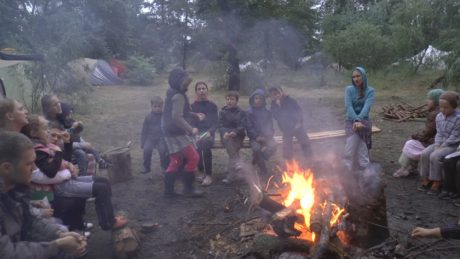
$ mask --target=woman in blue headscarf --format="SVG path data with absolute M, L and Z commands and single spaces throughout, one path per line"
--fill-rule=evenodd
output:
M 374 103 L 374 88 L 367 85 L 367 77 L 365 69 L 361 67 L 356 67 L 352 73 L 352 85 L 347 86 L 345 92 L 346 124 L 346 134 L 347 138 L 345 147 L 344 162 L 346 168 L 350 173 L 354 170 L 364 170 L 370 165 L 369 152 L 372 142 L 371 143 L 372 125 L 369 116 L 370 111 Z M 355 167 L 355 162 L 357 163 L 357 167 Z

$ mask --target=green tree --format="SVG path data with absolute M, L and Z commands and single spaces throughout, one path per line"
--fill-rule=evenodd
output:
M 365 23 L 354 23 L 346 29 L 325 37 L 323 44 L 325 50 L 333 56 L 339 63 L 347 68 L 351 68 L 358 65 L 366 66 L 364 67 L 375 70 L 383 67 L 392 61 L 393 48 L 390 39 L 382 34 L 380 27 Z

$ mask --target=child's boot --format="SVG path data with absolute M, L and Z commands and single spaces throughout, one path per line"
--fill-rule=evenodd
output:
M 175 178 L 176 173 L 171 173 L 166 172 L 164 176 L 164 193 L 165 197 L 172 198 L 176 197 L 177 195 L 174 190 Z
M 428 179 L 425 178 L 421 180 L 421 185 L 416 189 L 422 192 L 426 192 L 430 189 L 431 183 Z
M 432 181 L 431 189 L 426 193 L 429 195 L 438 195 L 440 193 L 441 189 L 440 190 L 441 185 L 441 181 Z
M 195 188 L 193 184 L 194 184 L 195 178 L 194 172 L 184 172 L 183 177 L 184 188 L 184 192 L 183 194 L 187 197 L 194 198 L 203 197 L 204 193 L 200 190 Z

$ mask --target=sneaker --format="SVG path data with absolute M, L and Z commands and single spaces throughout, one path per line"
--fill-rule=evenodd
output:
M 231 183 L 229 182 L 231 181 L 227 178 L 224 178 L 222 181 L 222 183 L 227 184 Z
M 451 199 L 456 199 L 460 198 L 460 194 L 455 192 L 452 192 L 450 198 Z
M 398 169 L 393 175 L 393 177 L 397 178 L 404 177 L 408 176 L 410 173 L 411 172 L 407 169 L 402 167 L 403 168 Z
M 206 175 L 204 174 L 200 174 L 196 176 L 195 179 L 196 181 L 202 183 L 206 177 Z
M 147 170 L 145 169 L 140 172 L 142 174 L 147 174 L 151 172 L 151 170 Z
M 417 190 L 422 192 L 426 192 L 431 189 L 430 188 L 432 184 L 432 182 L 426 179 L 424 179 L 421 181 L 421 185 L 417 188 Z
M 440 181 L 433 181 L 431 188 L 427 193 L 427 194 L 432 196 L 433 195 L 437 195 L 441 192 L 440 185 L 441 185 Z
M 207 186 L 211 185 L 212 181 L 212 180 L 211 176 L 206 176 L 203 180 L 201 185 L 203 186 Z
M 460 200 L 455 200 L 453 203 L 454 206 L 459 207 L 460 207 Z
M 451 192 L 443 191 L 437 196 L 439 200 L 440 199 L 443 200 L 447 200 L 451 199 L 452 194 Z
M 84 226 L 85 230 L 89 230 L 93 228 L 94 226 L 94 224 L 90 222 L 84 222 Z

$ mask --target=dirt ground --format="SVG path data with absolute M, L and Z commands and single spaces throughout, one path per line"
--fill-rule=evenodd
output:
M 128 141 L 132 141 L 131 152 L 133 177 L 130 181 L 113 185 L 113 201 L 116 209 L 127 212 L 133 226 L 145 221 L 155 221 L 161 225 L 157 230 L 143 235 L 142 246 L 137 258 L 240 258 L 242 249 L 238 232 L 240 223 L 261 215 L 259 210 L 250 211 L 245 203 L 247 192 L 242 184 L 226 185 L 220 182 L 224 175 L 224 170 L 227 160 L 223 150 L 214 150 L 214 183 L 205 189 L 207 193 L 204 199 L 166 199 L 162 196 L 163 188 L 162 176 L 159 169 L 158 156 L 154 156 L 153 173 L 149 175 L 141 175 L 142 154 L 138 144 L 143 117 L 149 112 L 149 98 L 154 95 L 164 96 L 166 88 L 163 80 L 153 87 L 137 87 L 121 86 L 96 88 L 89 98 L 85 110 L 91 112 L 79 116 L 86 124 L 84 138 L 102 150 L 125 145 Z M 387 215 L 391 236 L 403 244 L 408 243 L 417 258 L 460 258 L 460 242 L 447 240 L 437 241 L 431 239 L 419 240 L 411 239 L 408 234 L 414 226 L 436 226 L 454 222 L 457 218 L 459 210 L 447 201 L 442 201 L 417 191 L 418 176 L 402 179 L 394 179 L 390 176 L 397 168 L 397 160 L 404 141 L 416 130 L 423 127 L 423 122 L 410 122 L 398 123 L 382 120 L 378 113 L 383 105 L 403 100 L 417 104 L 424 101 L 424 90 L 414 97 L 409 97 L 410 90 L 399 91 L 397 97 L 394 92 L 386 90 L 380 92 L 377 87 L 377 98 L 373 116 L 375 125 L 383 130 L 380 134 L 375 135 L 371 158 L 373 162 L 382 164 L 386 184 Z M 312 132 L 316 131 L 341 129 L 343 115 L 342 86 L 323 89 L 286 89 L 286 91 L 299 100 L 304 109 L 307 129 Z M 89 242 L 90 252 L 86 258 L 112 258 L 110 233 L 102 231 L 97 226 Z M 339 150 L 343 145 L 342 139 L 331 142 L 313 142 L 313 148 L 317 158 L 334 159 L 329 156 L 330 150 Z M 215 241 L 224 235 L 228 243 L 228 250 L 236 253 L 225 255 L 215 253 Z M 93 203 L 87 202 L 87 220 L 97 223 Z M 222 107 L 224 100 L 222 92 L 212 91 L 210 99 Z M 247 97 L 243 97 L 240 101 L 242 107 L 247 107 Z M 246 161 L 250 159 L 248 150 L 243 150 Z M 232 241 L 240 247 L 232 247 Z M 188 96 L 194 95 L 192 90 Z M 443 247 L 440 251 L 434 249 Z

